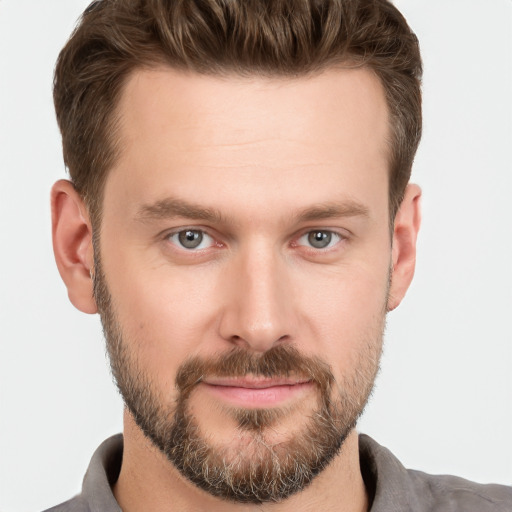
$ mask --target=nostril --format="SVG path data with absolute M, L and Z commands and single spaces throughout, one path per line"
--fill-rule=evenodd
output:
M 231 343 L 237 347 L 241 348 L 248 349 L 250 348 L 250 344 L 242 337 L 238 335 L 232 335 L 230 338 Z

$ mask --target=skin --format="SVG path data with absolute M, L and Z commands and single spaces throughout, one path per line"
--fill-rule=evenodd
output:
M 151 377 L 161 397 L 172 403 L 177 368 L 190 356 L 211 357 L 237 346 L 260 354 L 279 343 L 289 343 L 306 355 L 317 356 L 330 364 L 337 382 L 350 374 L 368 343 L 379 349 L 385 313 L 400 304 L 414 274 L 416 238 L 420 222 L 418 186 L 409 184 L 390 237 L 388 213 L 388 113 L 383 89 L 377 78 L 367 70 L 332 69 L 308 78 L 288 79 L 207 77 L 164 69 L 137 71 L 128 79 L 120 104 L 122 152 L 106 181 L 100 242 L 103 268 L 124 338 L 140 365 Z M 278 504 L 236 505 L 212 497 L 186 481 L 141 432 L 127 411 L 124 420 L 125 451 L 120 477 L 113 492 L 124 511 L 307 510 L 367 511 L 368 501 L 360 471 L 357 435 L 353 430 L 336 458 L 305 490 Z M 92 229 L 86 207 L 68 181 L 58 181 L 52 191 L 54 249 L 57 263 L 73 304 L 86 313 L 96 313 L 90 274 L 93 270 Z M 200 384 L 190 402 L 197 420 L 215 444 L 222 446 L 237 442 L 236 423 L 224 413 L 232 398 Z M 302 424 L 304 411 L 315 403 L 315 392 L 304 385 L 295 392 L 273 395 L 271 391 L 235 395 L 246 407 L 285 406 L 291 410 L 269 436 L 276 443 L 288 439 Z M 201 230 L 209 235 L 201 249 L 193 251 L 181 248 L 175 232 L 186 229 Z M 331 244 L 322 250 L 310 246 L 307 236 L 313 229 L 333 233 Z M 204 209 L 219 214 L 206 219 Z M 162 200 L 168 208 L 154 208 Z

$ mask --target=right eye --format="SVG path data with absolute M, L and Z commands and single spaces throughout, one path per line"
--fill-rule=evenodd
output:
M 192 229 L 187 229 L 169 234 L 167 238 L 170 242 L 179 248 L 191 251 L 205 249 L 213 246 L 215 242 L 212 237 L 202 230 Z

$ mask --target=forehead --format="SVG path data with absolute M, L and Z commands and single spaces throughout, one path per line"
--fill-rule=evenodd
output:
M 129 76 L 122 94 L 119 109 L 123 122 L 122 133 L 128 143 L 143 131 L 149 134 L 155 129 L 166 128 L 176 144 L 208 142 L 213 145 L 257 141 L 257 137 L 286 139 L 301 138 L 314 142 L 339 143 L 342 131 L 349 131 L 363 140 L 377 127 L 386 138 L 388 114 L 384 90 L 378 78 L 369 69 L 336 68 L 328 69 L 321 73 L 293 78 L 243 77 L 233 75 L 221 76 L 204 75 L 167 68 L 136 70 Z
M 384 90 L 379 80 L 371 71 L 364 69 L 332 69 L 308 77 L 282 78 L 223 76 L 208 76 L 182 72 L 168 68 L 136 71 L 127 79 L 119 105 L 120 127 L 120 157 L 106 183 L 116 182 L 116 187 L 137 182 L 136 190 L 141 202 L 151 202 L 182 191 L 188 195 L 192 186 L 198 198 L 203 192 L 211 197 L 213 189 L 224 194 L 226 187 L 238 190 L 250 189 L 252 195 L 264 197 L 270 188 L 282 188 L 292 193 L 289 200 L 296 201 L 301 188 L 312 190 L 321 175 L 325 189 L 319 191 L 318 200 L 322 200 L 321 194 L 339 182 L 339 177 L 344 176 L 344 188 L 350 190 L 372 182 L 365 174 L 386 174 L 388 158 L 388 113 Z M 379 192 L 387 197 L 387 187 Z

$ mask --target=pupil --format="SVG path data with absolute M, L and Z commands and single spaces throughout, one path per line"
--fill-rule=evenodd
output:
M 179 240 L 183 247 L 192 249 L 197 247 L 201 244 L 203 237 L 202 233 L 198 231 L 187 230 L 179 233 Z
M 330 244 L 332 236 L 330 232 L 319 231 L 310 233 L 309 237 L 309 242 L 313 247 L 318 248 L 325 248 Z

